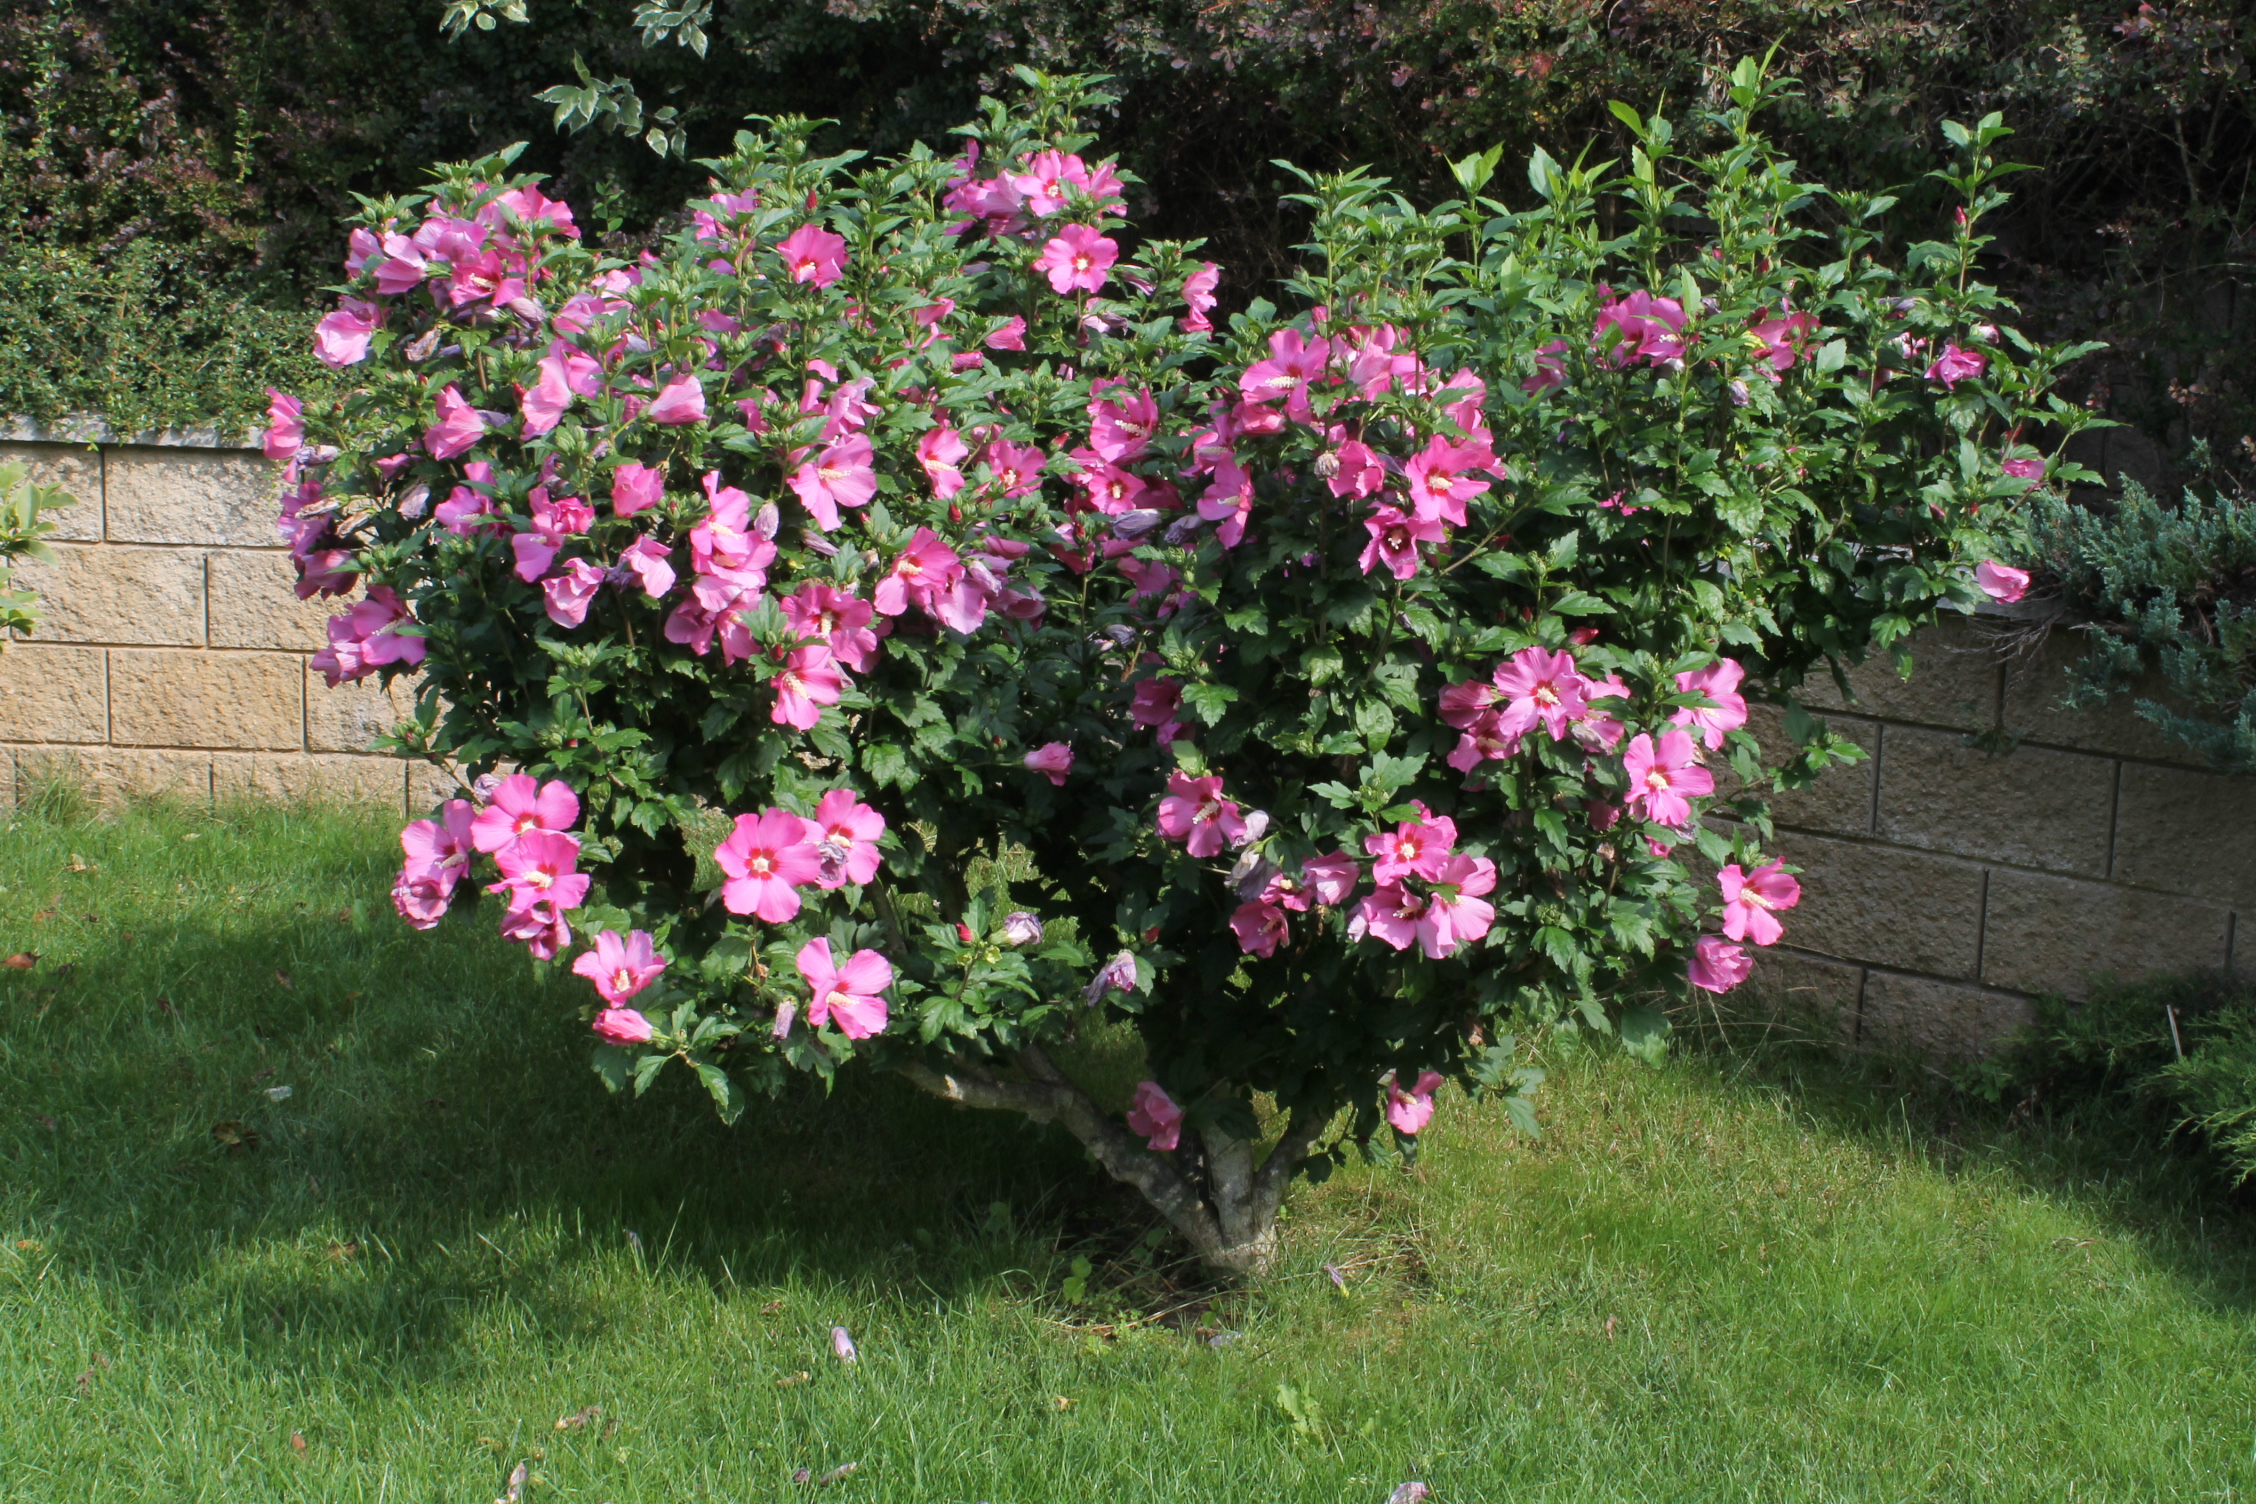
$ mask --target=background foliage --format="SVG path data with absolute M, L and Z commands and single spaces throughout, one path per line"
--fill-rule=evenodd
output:
M 328 271 L 330 228 L 362 194 L 405 190 L 429 163 L 530 139 L 524 166 L 552 177 L 584 222 L 640 232 L 680 204 L 748 111 L 838 118 L 837 139 L 885 153 L 959 123 L 1012 62 L 1116 74 L 1122 101 L 1108 135 L 1149 189 L 1129 210 L 1154 235 L 1211 235 L 1247 298 L 1287 267 L 1299 228 L 1275 208 L 1273 157 L 1320 169 L 1364 161 L 1433 197 L 1446 196 L 1446 160 L 1500 143 L 1506 160 L 1589 137 L 1606 156 L 1628 145 L 1605 99 L 1700 103 L 1714 64 L 1778 44 L 1778 71 L 1804 82 L 1808 99 L 1775 124 L 1811 176 L 1858 184 L 1913 183 L 1945 119 L 2003 110 L 2048 188 L 2015 204 L 1996 253 L 2006 288 L 2065 324 L 2033 333 L 2110 339 L 2119 355 L 2093 370 L 2095 400 L 2180 454 L 2244 475 L 2252 465 L 2249 359 L 2219 323 L 2217 285 L 2247 262 L 2256 95 L 2248 66 L 2251 20 L 2230 0 L 2107 9 L 2054 0 L 1917 0 L 1878 11 L 1811 0 L 1437 0 L 1385 6 L 1354 0 L 853 0 L 721 0 L 708 23 L 705 56 L 671 42 L 645 50 L 626 0 L 583 7 L 531 0 L 532 21 L 441 38 L 441 6 L 418 0 L 335 6 L 307 0 L 16 0 L 0 18 L 0 197 L 14 231 L 9 263 L 79 276 L 56 301 L 86 304 L 88 279 L 136 239 L 166 246 L 166 271 L 109 287 L 123 304 L 297 307 Z M 536 92 L 575 79 L 575 57 L 598 79 L 629 77 L 649 111 L 676 110 L 685 155 L 656 158 L 640 140 L 601 130 L 560 138 Z M 159 383 L 146 400 L 175 414 L 249 413 L 264 345 L 223 345 L 192 380 Z M 42 387 L 35 347 L 7 350 L 0 388 L 16 406 L 102 405 L 125 370 L 97 361 Z M 80 251 L 86 262 L 23 258 L 52 246 Z

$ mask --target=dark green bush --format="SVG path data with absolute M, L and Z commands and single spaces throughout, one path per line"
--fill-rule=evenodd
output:
M 2086 655 L 2072 668 L 2066 704 L 2096 706 L 2155 670 L 2182 701 L 2175 706 L 2148 698 L 2135 701 L 2136 713 L 2227 771 L 2256 771 L 2256 528 L 2256 503 L 2187 492 L 2175 507 L 2159 502 L 2135 481 L 2128 481 L 2115 507 L 2091 510 L 2040 491 L 2029 497 L 2030 538 L 2041 591 L 2092 622 Z
M 2125 1127 L 2150 1143 L 2187 1135 L 2217 1161 L 2235 1186 L 2256 1178 L 2256 980 L 2215 973 L 2189 973 L 2108 984 L 2081 1003 L 2039 998 L 2036 1024 L 2016 1047 L 1978 1069 L 1970 1081 L 1975 1092 L 1995 1102 L 2095 1118 L 2095 1126 Z

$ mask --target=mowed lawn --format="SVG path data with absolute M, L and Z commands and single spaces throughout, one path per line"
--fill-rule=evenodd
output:
M 896 1082 L 859 1077 L 757 1106 L 732 1130 L 679 1078 L 639 1104 L 609 1099 L 586 1066 L 578 978 L 542 979 L 480 925 L 413 933 L 388 908 L 395 822 L 331 813 L 130 811 L 101 817 L 25 805 L 0 836 L 0 952 L 37 952 L 33 970 L 0 970 L 0 1501 L 497 1500 L 521 1462 L 527 1504 L 549 1501 L 1371 1501 L 1419 1477 L 1439 1504 L 1478 1500 L 2225 1500 L 2256 1487 L 2255 1227 L 2182 1162 L 2050 1122 L 1949 1124 L 1952 1108 L 1855 1083 L 1817 1056 L 1690 1050 L 1659 1071 L 1600 1054 L 1551 1060 L 1541 1141 L 1513 1137 L 1501 1113 L 1446 1095 L 1416 1170 L 1359 1165 L 1293 1199 L 1284 1268 L 1256 1287 L 1204 1293 L 1061 1135 L 933 1104 Z M 832 1356 L 831 1327 L 851 1330 L 859 1363 Z

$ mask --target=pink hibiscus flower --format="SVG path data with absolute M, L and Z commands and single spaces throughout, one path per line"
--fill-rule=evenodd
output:
M 2031 584 L 2031 575 L 2029 571 L 1985 560 L 1975 568 L 1975 579 L 1978 586 L 1991 598 L 2003 604 L 2011 604 L 2022 599 Z
M 1220 853 L 1225 844 L 1240 845 L 1246 830 L 1237 804 L 1220 796 L 1223 780 L 1218 774 L 1194 779 L 1178 768 L 1169 775 L 1168 794 L 1160 803 L 1157 814 L 1158 829 L 1170 840 L 1186 842 L 1190 856 L 1202 858 Z
M 1216 290 L 1219 282 L 1220 269 L 1217 263 L 1202 262 L 1199 269 L 1188 276 L 1183 284 L 1182 295 L 1189 311 L 1187 316 L 1177 322 L 1184 333 L 1211 332 L 1213 326 L 1207 316 L 1217 304 Z
M 1270 356 L 1249 366 L 1240 378 L 1240 391 L 1248 402 L 1262 404 L 1285 401 L 1287 416 L 1307 423 L 1314 416 L 1307 397 L 1310 386 L 1325 377 L 1332 343 L 1321 336 L 1310 342 L 1296 329 L 1287 328 L 1272 335 L 1269 342 Z
M 1774 914 L 1797 905 L 1801 892 L 1798 882 L 1783 870 L 1783 861 L 1774 861 L 1747 874 L 1737 863 L 1722 866 L 1717 877 L 1725 904 L 1723 931 L 1732 941 L 1751 940 L 1756 946 L 1768 946 L 1779 940 L 1784 928 Z
M 488 886 L 488 891 L 508 894 L 508 907 L 514 911 L 543 905 L 560 912 L 580 906 L 592 884 L 589 875 L 575 870 L 580 843 L 572 836 L 536 830 L 522 835 L 494 855 L 503 880 Z
M 802 637 L 814 638 L 828 648 L 833 658 L 850 672 L 867 672 L 876 660 L 880 638 L 870 627 L 875 612 L 871 604 L 846 591 L 820 581 L 808 580 L 791 596 L 782 598 L 780 605 L 791 628 Z
M 1484 446 L 1435 438 L 1403 467 L 1415 515 L 1424 520 L 1445 520 L 1460 527 L 1466 523 L 1465 502 L 1492 489 L 1489 483 L 1471 478 L 1470 471 L 1491 466 L 1495 458 Z
M 1377 859 L 1372 870 L 1375 883 L 1394 883 L 1407 874 L 1433 880 L 1441 869 L 1443 861 L 1454 849 L 1457 831 L 1452 818 L 1432 815 L 1420 804 L 1423 818 L 1401 822 L 1393 832 L 1385 832 L 1366 837 L 1365 850 Z
M 1424 913 L 1425 900 L 1396 882 L 1384 882 L 1370 895 L 1361 900 L 1348 926 L 1348 938 L 1356 943 L 1367 937 L 1378 938 L 1396 950 L 1407 949 L 1417 938 L 1418 924 Z
M 591 1025 L 592 1031 L 607 1043 L 623 1047 L 648 1042 L 655 1034 L 654 1028 L 645 1016 L 632 1008 L 608 1008 L 598 1012 Z
M 609 928 L 597 935 L 593 950 L 582 954 L 572 966 L 574 973 L 589 979 L 604 1002 L 616 1008 L 649 986 L 667 968 L 667 959 L 654 953 L 651 935 L 634 929 L 624 941 Z
M 1077 291 L 1095 294 L 1104 287 L 1109 269 L 1118 261 L 1117 243 L 1089 226 L 1068 224 L 1049 240 L 1033 264 L 1033 269 L 1046 275 L 1055 293 L 1064 295 Z
M 882 814 L 860 802 L 852 789 L 838 788 L 826 792 L 816 807 L 812 837 L 823 868 L 816 879 L 818 886 L 829 891 L 850 884 L 866 885 L 878 871 L 881 859 L 877 843 L 888 827 Z
M 1056 786 L 1063 787 L 1074 762 L 1074 753 L 1068 744 L 1061 742 L 1050 742 L 1025 754 L 1023 764 L 1030 770 L 1044 774 Z
M 1243 952 L 1267 958 L 1273 956 L 1279 944 L 1290 938 L 1285 910 L 1267 899 L 1256 899 L 1237 907 L 1228 923 Z
M 314 343 L 316 358 L 336 370 L 358 363 L 366 358 L 373 334 L 383 321 L 383 306 L 367 300 L 348 297 L 342 299 L 338 309 L 324 316 L 316 325 Z
M 969 448 L 955 428 L 943 424 L 928 431 L 920 437 L 916 449 L 918 461 L 928 478 L 938 499 L 948 500 L 963 490 L 967 483 L 960 467 L 969 454 Z
M 1429 1070 L 1421 1073 L 1409 1091 L 1405 1093 L 1391 1073 L 1387 1082 L 1387 1096 L 1384 1115 L 1390 1125 L 1406 1136 L 1416 1136 L 1430 1120 L 1434 1112 L 1434 1094 L 1445 1081 L 1441 1074 Z
M 1436 885 L 1416 923 L 1416 935 L 1425 954 L 1433 960 L 1449 956 L 1461 945 L 1474 943 L 1484 937 L 1494 925 L 1494 908 L 1482 896 L 1492 892 L 1496 883 L 1496 867 L 1488 859 L 1453 854 L 1439 861 L 1431 879 Z
M 1946 343 L 1942 351 L 1926 370 L 1926 379 L 1939 382 L 1949 390 L 1954 390 L 1958 381 L 1979 379 L 1986 370 L 1988 357 L 1980 353 L 1965 350 L 1953 343 Z
M 857 950 L 841 968 L 835 963 L 828 938 L 817 938 L 804 945 L 795 956 L 795 965 L 812 991 L 807 1017 L 815 1028 L 830 1022 L 850 1039 L 865 1039 L 885 1030 L 889 1015 L 888 1005 L 880 995 L 894 981 L 894 971 L 887 959 L 875 950 Z
M 1171 1152 L 1177 1148 L 1184 1112 L 1155 1081 L 1145 1080 L 1136 1087 L 1126 1122 L 1131 1131 L 1145 1137 L 1148 1147 L 1155 1152 Z
M 964 570 L 960 557 L 929 528 L 920 527 L 872 592 L 875 611 L 886 616 L 900 616 L 911 603 L 932 614 L 941 597 L 963 578 Z
M 604 570 L 585 559 L 573 559 L 565 565 L 563 571 L 542 581 L 546 613 L 560 625 L 574 629 L 583 624 L 590 604 L 607 577 Z
M 1698 755 L 1691 737 L 1682 730 L 1672 729 L 1663 733 L 1657 744 L 1650 735 L 1641 733 L 1631 741 L 1623 761 L 1631 788 L 1624 802 L 1633 808 L 1641 806 L 1646 817 L 1663 826 L 1684 827 L 1693 819 L 1689 798 L 1713 793 L 1713 776 L 1697 762 Z
M 664 469 L 630 461 L 620 464 L 614 472 L 611 495 L 615 515 L 622 517 L 631 516 L 656 505 L 663 499 Z
M 1531 646 L 1518 652 L 1491 677 L 1510 702 L 1502 714 L 1502 732 L 1520 736 L 1540 722 L 1554 741 L 1565 739 L 1575 719 L 1585 713 L 1590 682 L 1578 670 L 1570 653 Z
M 490 853 L 500 851 L 530 833 L 567 833 L 580 817 L 580 804 L 574 791 L 559 779 L 541 783 L 528 774 L 516 773 L 499 780 L 485 808 L 477 814 L 470 827 L 470 839 L 477 850 Z
M 777 697 L 771 712 L 771 721 L 803 731 L 813 728 L 821 719 L 822 707 L 840 702 L 844 682 L 827 647 L 811 644 L 792 650 L 769 682 Z
M 1681 707 L 1671 715 L 1671 724 L 1695 728 L 1709 751 L 1722 747 L 1725 733 L 1745 725 L 1748 715 L 1745 699 L 1737 691 L 1744 677 L 1744 667 L 1734 660 L 1724 658 L 1704 668 L 1674 675 L 1676 684 L 1681 692 L 1703 694 L 1716 703 L 1710 707 Z
M 818 288 L 829 286 L 841 276 L 848 257 L 847 244 L 844 238 L 808 223 L 777 244 L 776 249 L 793 283 L 813 283 Z
M 670 551 L 655 539 L 645 536 L 622 552 L 620 568 L 639 581 L 646 595 L 653 600 L 661 599 L 675 586 L 677 575 L 670 562 Z
M 1360 881 L 1361 869 L 1355 859 L 1343 850 L 1336 849 L 1330 853 L 1303 863 L 1301 874 L 1303 882 L 1319 904 L 1329 907 L 1337 907 L 1345 903 Z
M 876 493 L 873 446 L 866 437 L 856 432 L 822 449 L 819 454 L 799 466 L 786 482 L 825 533 L 839 527 L 839 507 L 858 508 L 867 505 Z
M 444 460 L 458 455 L 474 446 L 487 432 L 485 417 L 467 402 L 456 385 L 448 384 L 435 399 L 437 422 L 423 434 L 425 447 L 434 458 Z
M 1361 570 L 1367 575 L 1383 563 L 1397 580 L 1407 580 L 1418 572 L 1422 563 L 1419 547 L 1421 543 L 1436 544 L 1446 542 L 1447 530 L 1440 520 L 1406 515 L 1395 507 L 1380 505 L 1363 523 L 1371 537 L 1360 557 Z
M 813 823 L 781 809 L 770 808 L 759 815 L 737 815 L 731 833 L 713 853 L 727 880 L 722 889 L 722 903 L 732 914 L 751 914 L 768 923 L 780 923 L 795 917 L 801 906 L 796 887 L 820 880 L 823 863 L 814 843 L 818 838 Z
M 642 415 L 652 423 L 671 426 L 689 425 L 705 421 L 708 415 L 705 397 L 701 384 L 694 373 L 684 373 L 666 385 Z
M 1730 991 L 1746 979 L 1753 969 L 1753 959 L 1740 947 L 1714 935 L 1702 935 L 1697 941 L 1688 962 L 1687 975 L 1692 986 L 1718 994 Z

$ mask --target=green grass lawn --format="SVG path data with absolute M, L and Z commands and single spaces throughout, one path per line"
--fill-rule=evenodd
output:
M 608 1098 L 586 1065 L 577 978 L 536 981 L 517 950 L 459 927 L 417 935 L 389 913 L 393 825 L 333 814 L 132 812 L 98 820 L 23 808 L 0 837 L 0 951 L 38 951 L 36 969 L 0 971 L 0 1500 L 489 1501 L 522 1460 L 528 1504 L 823 1498 L 914 1501 L 1380 1501 L 1405 1478 L 1428 1479 L 1436 1500 L 2230 1500 L 2256 1485 L 2251 1229 L 2182 1163 L 2053 1124 L 1965 1126 L 1808 1057 L 1691 1052 L 1658 1072 L 1616 1059 L 1555 1060 L 1542 1141 L 1512 1137 L 1501 1113 L 1446 1097 L 1416 1171 L 1360 1166 L 1294 1196 L 1284 1269 L 1253 1289 L 1200 1295 L 1138 1241 L 1153 1222 L 1099 1180 L 1062 1135 L 946 1108 L 882 1079 L 798 1091 L 725 1130 L 682 1080 L 633 1105 Z M 851 1328 L 860 1363 L 831 1357 L 831 1326 Z M 1096 1265 L 1080 1301 L 1067 1298 L 1077 1256 Z

